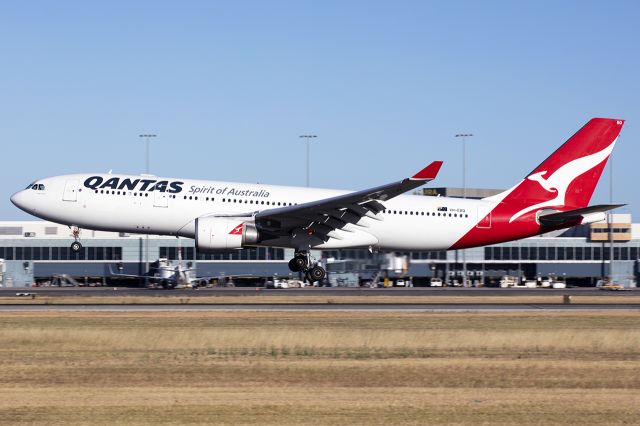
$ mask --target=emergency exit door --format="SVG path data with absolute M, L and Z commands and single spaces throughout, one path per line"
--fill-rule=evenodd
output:
M 158 191 L 154 191 L 154 206 L 164 208 L 168 207 L 168 197 L 169 195 L 165 192 Z
M 73 202 L 77 201 L 78 183 L 78 181 L 74 180 L 69 180 L 71 181 L 66 181 L 64 190 L 63 195 L 63 201 L 69 201 Z
M 486 207 L 482 206 L 484 207 L 478 207 L 478 222 L 476 226 L 477 228 L 486 229 L 490 229 L 491 227 L 491 209 L 490 207 Z

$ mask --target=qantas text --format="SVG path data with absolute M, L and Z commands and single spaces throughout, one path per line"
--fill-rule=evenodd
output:
M 154 191 L 173 193 L 179 193 L 183 190 L 182 185 L 185 183 L 181 181 L 175 181 L 159 180 L 144 178 L 136 179 L 112 177 L 106 180 L 100 176 L 91 176 L 84 181 L 84 186 L 93 190 L 102 189 L 106 188 L 110 189 L 138 191 L 145 191 L 149 192 Z

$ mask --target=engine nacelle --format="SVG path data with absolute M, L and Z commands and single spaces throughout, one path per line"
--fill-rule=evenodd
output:
M 215 217 L 202 217 L 196 219 L 196 225 L 195 240 L 196 246 L 199 251 L 212 251 L 238 249 L 248 245 L 259 243 L 259 234 L 257 229 L 253 220 L 243 220 L 243 218 Z

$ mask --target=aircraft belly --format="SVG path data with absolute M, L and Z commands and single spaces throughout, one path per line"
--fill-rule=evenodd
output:
M 473 225 L 472 221 L 455 218 L 438 218 L 394 217 L 375 226 L 372 231 L 379 238 L 379 249 L 402 250 L 447 250 Z

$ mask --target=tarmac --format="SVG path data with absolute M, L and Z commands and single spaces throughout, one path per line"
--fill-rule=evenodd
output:
M 492 312 L 573 311 L 605 311 L 640 310 L 640 304 L 528 304 L 524 303 L 502 304 L 458 304 L 454 303 L 446 304 L 367 304 L 360 304 L 130 304 L 124 305 L 118 304 L 50 305 L 36 305 L 32 304 L 16 305 L 0 305 L 0 312 L 32 312 L 36 311 L 69 312 L 82 311 L 119 312 L 209 311 L 336 311 L 425 312 Z
M 258 287 L 213 288 L 185 289 L 166 290 L 162 289 L 119 287 L 37 287 L 33 288 L 19 287 L 12 288 L 0 288 L 0 297 L 10 297 L 19 292 L 27 292 L 50 297 L 65 297 L 134 296 L 173 296 L 177 297 L 230 296 L 247 296 L 259 294 L 263 296 L 337 296 L 462 296 L 543 296 L 568 294 L 574 296 L 601 296 L 627 294 L 640 295 L 640 289 L 636 288 L 627 290 L 623 292 L 613 291 L 603 291 L 596 288 L 590 288 L 546 289 L 542 288 L 530 289 L 500 288 L 466 288 L 454 287 L 434 288 L 430 287 L 394 288 L 377 288 L 313 287 L 294 289 L 269 289 Z
M 467 312 L 480 311 L 488 312 L 549 311 L 569 311 L 592 310 L 606 311 L 623 310 L 640 310 L 640 303 L 620 303 L 616 302 L 600 304 L 588 303 L 526 303 L 516 302 L 516 297 L 510 302 L 510 296 L 560 296 L 564 295 L 579 296 L 603 296 L 627 294 L 632 295 L 640 294 L 638 289 L 622 292 L 607 292 L 592 288 L 548 289 L 451 288 L 399 288 L 377 289 L 343 288 L 266 289 L 262 288 L 217 288 L 164 290 L 156 289 L 92 287 L 88 288 L 66 287 L 59 288 L 43 287 L 41 288 L 8 288 L 0 289 L 0 297 L 16 297 L 16 293 L 27 293 L 54 298 L 79 297 L 121 296 L 125 297 L 140 296 L 162 296 L 189 297 L 191 300 L 189 304 L 134 303 L 118 304 L 86 303 L 64 304 L 35 304 L 27 302 L 0 305 L 0 312 L 19 311 L 112 311 L 116 312 L 165 311 L 369 311 L 428 312 L 451 311 Z M 366 296 L 413 296 L 425 296 L 504 296 L 504 303 L 459 303 L 453 302 L 441 303 L 372 303 L 366 302 Z M 301 303 L 199 303 L 191 298 L 206 296 L 248 296 L 257 294 L 262 297 L 277 296 L 300 296 Z M 304 296 L 329 296 L 336 297 L 335 301 L 322 303 L 310 303 L 303 300 Z M 340 296 L 364 296 L 363 301 L 356 303 L 340 303 Z

